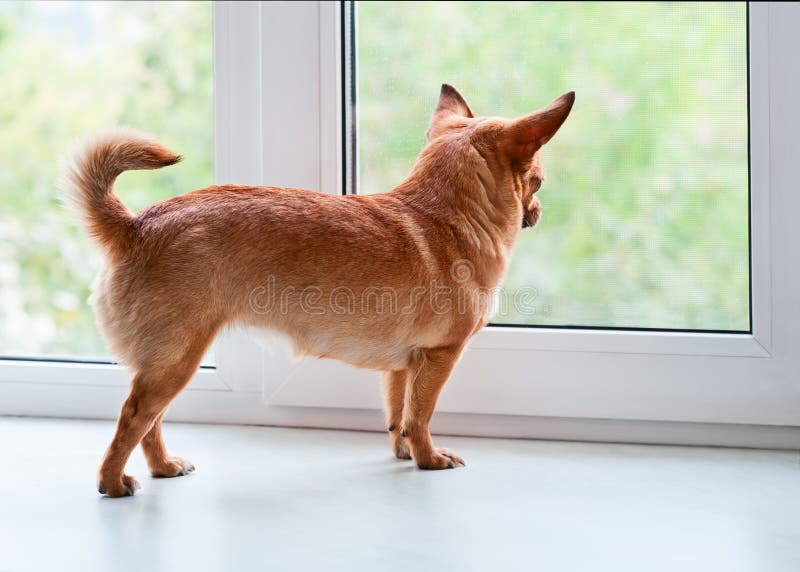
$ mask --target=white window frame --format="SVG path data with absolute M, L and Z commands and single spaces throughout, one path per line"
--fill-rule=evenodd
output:
M 752 309 L 752 334 L 722 334 L 489 327 L 475 336 L 441 397 L 433 428 L 464 434 L 620 439 L 636 441 L 791 446 L 800 444 L 800 327 L 800 270 L 792 245 L 800 242 L 800 233 L 791 213 L 800 212 L 800 199 L 792 170 L 798 150 L 794 135 L 800 131 L 800 81 L 791 55 L 800 52 L 800 8 L 797 4 L 755 3 L 749 4 Z M 311 1 L 286 3 L 215 3 L 215 173 L 218 182 L 306 187 L 333 194 L 342 192 L 341 4 Z M 171 415 L 174 419 L 376 429 L 381 427 L 378 375 L 333 361 L 307 359 L 295 364 L 281 351 L 264 352 L 245 332 L 228 332 L 216 343 L 216 371 L 201 370 L 189 390 L 177 399 Z M 129 376 L 118 367 L 0 362 L 0 413 L 114 416 Z M 82 395 L 89 403 L 73 404 Z

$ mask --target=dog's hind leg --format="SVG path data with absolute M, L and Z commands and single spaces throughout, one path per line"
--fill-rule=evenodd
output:
M 171 477 L 182 476 L 194 471 L 195 469 L 194 465 L 188 461 L 179 457 L 169 456 L 167 452 L 162 433 L 162 422 L 165 412 L 162 412 L 156 419 L 152 427 L 142 440 L 141 445 L 151 473 L 153 477 Z
M 188 383 L 198 366 L 213 336 L 209 333 L 194 340 L 190 347 L 182 352 L 181 359 L 171 360 L 168 365 L 159 364 L 142 368 L 134 376 L 130 393 L 122 407 L 117 424 L 116 433 L 105 454 L 98 476 L 98 489 L 100 493 L 112 497 L 133 495 L 138 484 L 134 478 L 124 474 L 124 468 L 131 453 L 136 446 L 153 428 L 154 424 L 164 412 L 171 401 Z M 147 444 L 152 453 L 157 453 L 158 448 L 164 449 L 160 436 L 160 429 Z
M 385 408 L 386 423 L 395 456 L 399 459 L 412 459 L 401 433 L 401 426 L 406 388 L 410 373 L 408 369 L 394 371 L 385 371 L 382 375 L 382 380 Z
M 461 353 L 461 346 L 438 348 L 420 351 L 408 382 L 403 412 L 402 433 L 411 455 L 420 469 L 439 469 L 454 468 L 460 465 L 464 466 L 464 461 L 457 455 L 446 449 L 435 447 L 431 438 L 429 426 L 440 391 L 446 382 Z

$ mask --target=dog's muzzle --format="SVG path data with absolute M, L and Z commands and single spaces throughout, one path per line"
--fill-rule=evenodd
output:
M 526 228 L 533 227 L 537 224 L 541 217 L 541 203 L 538 197 L 534 196 L 531 201 L 528 207 L 524 210 L 522 218 L 522 229 Z

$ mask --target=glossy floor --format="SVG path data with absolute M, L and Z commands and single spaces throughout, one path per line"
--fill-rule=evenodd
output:
M 137 451 L 128 468 L 144 485 L 134 498 L 102 499 L 93 487 L 97 461 L 114 428 L 109 422 L 0 418 L 0 571 L 45 570 L 109 571 L 382 570 L 693 571 L 800 571 L 800 459 L 797 453 L 749 450 L 615 445 L 440 437 L 439 442 L 465 457 L 467 468 L 426 473 L 390 456 L 385 434 L 272 428 L 189 425 L 166 426 L 169 449 L 193 461 L 199 470 L 186 478 L 151 480 Z

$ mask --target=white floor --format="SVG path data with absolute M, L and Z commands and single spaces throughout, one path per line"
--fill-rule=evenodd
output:
M 437 441 L 464 456 L 467 468 L 425 473 L 391 457 L 385 434 L 225 426 L 167 425 L 166 438 L 171 451 L 194 461 L 198 472 L 183 478 L 151 480 L 138 450 L 128 468 L 144 485 L 134 498 L 102 499 L 95 490 L 95 468 L 114 427 L 108 422 L 0 418 L 0 571 L 47 570 L 113 571 L 378 570 L 498 570 L 771 572 L 800 570 L 800 457 L 794 452 L 566 443 L 442 437 Z

